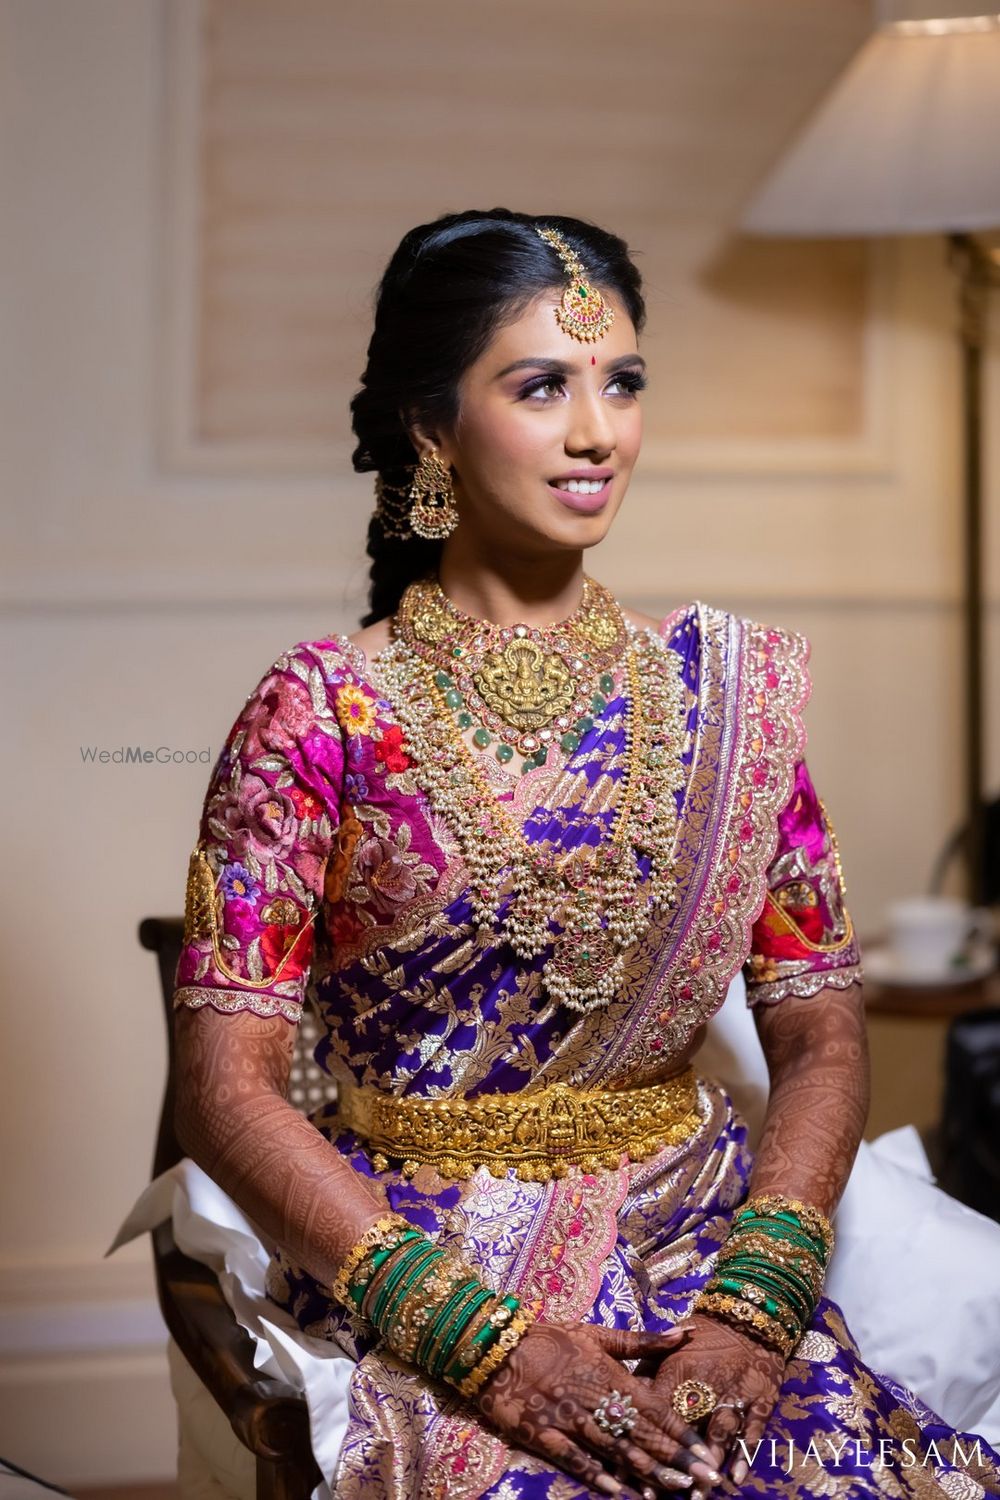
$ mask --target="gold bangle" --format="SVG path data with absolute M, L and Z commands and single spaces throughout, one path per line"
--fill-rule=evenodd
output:
M 431 1264 L 416 1276 L 413 1286 L 407 1289 L 392 1325 L 384 1336 L 389 1347 L 400 1359 L 413 1362 L 416 1349 L 425 1328 L 436 1311 L 442 1297 L 458 1285 L 457 1280 L 449 1279 L 447 1260 Z M 442 1282 L 440 1278 L 443 1273 L 446 1279 Z
M 491 1320 L 502 1300 L 495 1293 L 491 1301 L 486 1302 L 475 1315 L 465 1332 L 456 1349 L 452 1364 L 469 1372 L 476 1363 L 476 1353 L 473 1349 L 474 1342 L 482 1333 L 487 1322 Z
M 801 1316 L 785 1296 L 764 1289 L 751 1280 L 743 1277 L 728 1278 L 739 1283 L 739 1292 L 728 1292 L 719 1283 L 716 1277 L 706 1285 L 705 1292 L 711 1295 L 729 1295 L 749 1304 L 781 1326 L 789 1336 L 795 1334 L 800 1336 L 803 1325 Z M 762 1304 L 766 1300 L 772 1302 L 778 1310 L 770 1314 Z
M 413 1285 L 408 1288 L 397 1311 L 393 1326 L 385 1335 L 386 1343 L 399 1358 L 413 1362 L 425 1329 L 462 1282 L 475 1273 L 465 1260 L 452 1249 L 444 1250 L 443 1258 L 416 1275 Z M 373 1281 L 373 1294 L 378 1295 Z
M 345 1306 L 349 1303 L 349 1284 L 353 1275 L 367 1255 L 378 1248 L 386 1248 L 389 1237 L 399 1235 L 412 1227 L 407 1220 L 400 1215 L 391 1212 L 383 1215 L 373 1222 L 347 1254 L 329 1288 L 331 1295 Z
M 743 1332 L 788 1358 L 799 1339 L 784 1330 L 778 1322 L 749 1303 L 727 1293 L 717 1292 L 701 1292 L 695 1301 L 691 1311 L 717 1317 L 722 1321 L 736 1326 Z
M 490 1376 L 508 1356 L 535 1320 L 534 1314 L 520 1307 L 509 1324 L 489 1350 L 457 1387 L 462 1396 L 469 1398 L 475 1395 Z

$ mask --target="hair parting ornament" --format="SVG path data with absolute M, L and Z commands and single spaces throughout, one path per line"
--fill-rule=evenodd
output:
M 587 278 L 586 270 L 579 258 L 559 232 L 553 229 L 535 226 L 537 234 L 556 251 L 568 278 L 568 284 L 564 290 L 560 304 L 555 310 L 556 321 L 564 332 L 581 342 L 595 342 L 606 334 L 613 324 L 615 314 L 601 293 Z

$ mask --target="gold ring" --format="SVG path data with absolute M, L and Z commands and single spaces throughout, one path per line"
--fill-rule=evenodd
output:
M 708 1415 L 714 1410 L 718 1401 L 718 1393 L 706 1382 L 690 1378 L 677 1386 L 672 1394 L 672 1407 L 681 1416 L 692 1422 Z
M 614 1438 L 628 1437 L 638 1420 L 639 1414 L 631 1398 L 617 1390 L 611 1390 L 600 1402 L 592 1414 L 594 1420 L 600 1428 Z

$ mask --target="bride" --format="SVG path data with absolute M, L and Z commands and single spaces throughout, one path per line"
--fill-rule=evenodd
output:
M 646 366 L 637 346 L 644 315 L 639 275 L 620 238 L 575 219 L 494 211 L 450 215 L 405 235 L 381 282 L 366 371 L 352 406 L 358 470 L 375 473 L 370 611 L 359 633 L 299 643 L 270 666 L 239 712 L 211 777 L 187 884 L 185 945 L 177 971 L 178 1134 L 187 1152 L 276 1243 L 267 1289 L 307 1333 L 333 1340 L 355 1359 L 337 1496 L 551 1497 L 731 1493 L 796 1497 L 1000 1493 L 998 1455 L 975 1434 L 957 1433 L 912 1392 L 865 1366 L 839 1306 L 822 1292 L 836 1210 L 865 1126 L 869 1084 L 858 942 L 846 907 L 836 835 L 804 760 L 808 643 L 800 636 L 693 601 L 656 620 L 628 609 L 584 570 L 584 555 L 614 523 L 639 454 Z M 771 1081 L 757 1149 L 725 1088 L 697 1067 L 706 1025 L 741 967 Z M 296 1023 L 308 992 L 323 1022 L 317 1057 L 336 1085 L 335 1100 L 304 1119 L 284 1099 Z M 706 545 L 733 545 L 706 525 Z

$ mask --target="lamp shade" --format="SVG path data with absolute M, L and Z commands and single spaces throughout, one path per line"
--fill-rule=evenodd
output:
M 740 226 L 748 232 L 788 236 L 864 236 L 994 229 L 1000 225 L 1000 16 L 900 22 L 878 28 L 857 53 L 743 214 Z

